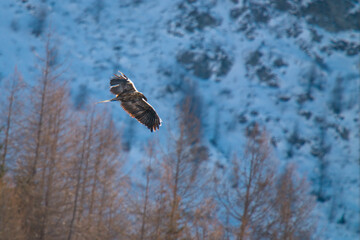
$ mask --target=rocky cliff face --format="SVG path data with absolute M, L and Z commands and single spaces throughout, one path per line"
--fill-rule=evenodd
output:
M 321 233 L 327 239 L 353 239 L 359 236 L 359 139 L 360 3 L 355 0 L 309 0 L 305 1 L 273 0 L 262 1 L 250 0 L 238 0 L 116 1 L 86 1 L 82 0 L 54 1 L 1 1 L 1 22 L 0 77 L 3 82 L 17 64 L 24 75 L 33 76 L 34 58 L 33 52 L 40 51 L 49 24 L 59 40 L 59 61 L 65 61 L 69 67 L 65 76 L 72 80 L 73 95 L 78 108 L 88 104 L 91 98 L 104 98 L 107 93 L 107 78 L 118 69 L 128 73 L 140 91 L 151 97 L 165 124 L 176 121 L 174 114 L 175 107 L 184 95 L 195 94 L 200 106 L 204 132 L 203 140 L 213 152 L 217 152 L 223 158 L 212 157 L 212 163 L 226 160 L 234 152 L 241 152 L 244 130 L 257 123 L 266 128 L 274 150 L 274 155 L 284 164 L 291 162 L 296 163 L 301 174 L 306 175 L 312 184 L 312 194 L 317 197 L 318 203 L 320 227 L 326 230 Z M 115 113 L 115 117 L 121 122 L 127 124 L 127 116 Z M 131 134 L 151 137 L 141 129 L 135 129 Z M 131 143 L 134 148 L 139 148 L 141 141 Z

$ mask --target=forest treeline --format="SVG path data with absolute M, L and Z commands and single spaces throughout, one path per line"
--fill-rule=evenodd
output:
M 295 167 L 290 165 L 281 171 L 272 157 L 265 131 L 256 124 L 246 132 L 247 142 L 243 156 L 234 155 L 226 166 L 218 162 L 212 168 L 208 161 L 208 151 L 201 140 L 201 121 L 193 94 L 187 94 L 179 105 L 178 113 L 179 118 L 175 134 L 169 132 L 167 148 L 155 141 L 150 142 L 144 152 L 137 170 L 142 173 L 140 179 L 133 179 L 126 175 L 122 165 L 127 161 L 125 151 L 122 147 L 122 136 L 107 112 L 95 107 L 74 110 L 66 80 L 62 78 L 60 65 L 56 64 L 56 48 L 49 37 L 40 61 L 39 77 L 35 80 L 31 79 L 32 86 L 28 85 L 26 77 L 17 70 L 5 81 L 1 107 L 0 154 L 0 240 L 66 239 L 71 240 L 93 239 L 156 240 L 182 240 L 279 239 L 312 239 L 315 222 L 312 217 L 313 201 L 309 195 L 305 180 L 297 176 Z M 164 127 L 159 131 L 168 131 Z

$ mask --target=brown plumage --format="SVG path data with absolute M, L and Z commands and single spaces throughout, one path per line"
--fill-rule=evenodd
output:
M 102 101 L 103 102 L 120 101 L 123 109 L 132 117 L 149 128 L 151 132 L 156 131 L 161 125 L 162 121 L 158 115 L 153 107 L 147 102 L 147 98 L 140 92 L 136 89 L 132 81 L 122 73 L 120 71 L 119 74 L 115 74 L 110 80 L 110 92 L 116 95 L 116 97 L 110 100 Z

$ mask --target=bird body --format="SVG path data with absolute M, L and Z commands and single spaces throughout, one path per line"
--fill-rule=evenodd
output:
M 143 93 L 139 92 L 135 87 L 132 81 L 122 73 L 120 71 L 119 74 L 115 74 L 110 80 L 110 92 L 116 95 L 116 97 L 112 99 L 103 101 L 102 102 L 120 101 L 123 109 L 132 117 L 136 119 L 150 129 L 151 132 L 157 130 L 161 125 L 162 121 L 158 115 L 153 107 L 148 103 L 146 98 Z
M 147 102 L 147 100 L 143 93 L 136 91 L 137 92 L 133 91 L 135 92 L 126 92 L 125 94 L 121 94 L 117 95 L 116 99 L 122 102 L 131 101 L 136 100 L 134 99 L 140 100 L 145 99 Z

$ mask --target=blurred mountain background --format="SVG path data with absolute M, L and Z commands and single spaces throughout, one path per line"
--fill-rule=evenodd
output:
M 1 0 L 0 5 L 0 85 L 10 83 L 15 68 L 20 72 L 29 89 L 35 86 L 40 75 L 39 66 L 49 34 L 56 54 L 51 63 L 62 65 L 61 79 L 66 79 L 70 88 L 71 108 L 76 112 L 84 111 L 96 102 L 109 98 L 109 78 L 120 69 L 132 80 L 139 91 L 143 92 L 163 120 L 163 125 L 158 132 L 152 133 L 127 115 L 117 103 L 106 105 L 95 105 L 97 109 L 109 109 L 115 128 L 120 129 L 121 137 L 117 142 L 127 160 L 124 167 L 131 185 L 144 185 L 145 173 L 139 168 L 145 155 L 147 144 L 155 142 L 166 150 L 170 145 L 169 136 L 182 134 L 176 127 L 182 120 L 178 110 L 187 104 L 199 123 L 199 140 L 201 147 L 195 150 L 207 156 L 202 168 L 215 172 L 230 168 L 234 155 L 246 155 L 248 132 L 259 127 L 266 133 L 272 158 L 277 159 L 277 175 L 290 165 L 296 166 L 294 175 L 306 178 L 309 188 L 306 194 L 315 201 L 313 217 L 317 223 L 315 239 L 358 239 L 360 235 L 360 135 L 359 131 L 360 103 L 360 3 L 356 0 L 176 0 L 119 0 L 115 1 L 103 0 Z M 9 164 L 11 169 L 16 165 L 15 161 Z M 0 94 L 8 94 L 4 87 Z M 28 111 L 24 108 L 18 111 Z

